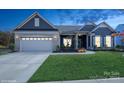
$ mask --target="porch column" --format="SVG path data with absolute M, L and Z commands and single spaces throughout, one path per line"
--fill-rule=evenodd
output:
M 76 34 L 75 37 L 75 48 L 78 49 L 78 34 Z
M 112 43 L 111 41 L 112 47 L 113 49 L 115 46 L 115 39 L 116 38 L 112 37 Z
M 89 41 L 88 39 L 89 35 L 86 36 L 86 39 L 87 43 L 86 41 L 87 46 L 86 49 L 90 48 L 88 47 Z
M 104 49 L 106 46 L 106 37 L 104 37 Z
M 113 37 L 114 39 L 114 47 L 116 47 L 116 38 L 118 37 Z
M 113 47 L 113 37 L 111 37 L 111 47 Z
M 90 48 L 92 48 L 92 35 L 90 35 Z

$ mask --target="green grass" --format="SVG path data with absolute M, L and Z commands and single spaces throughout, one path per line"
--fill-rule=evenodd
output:
M 124 56 L 121 55 L 123 55 L 122 52 L 96 52 L 96 54 L 90 55 L 53 55 L 49 56 L 47 60 L 44 63 L 35 73 L 30 79 L 28 82 L 39 82 L 50 81 L 73 80 L 91 79 L 102 78 L 119 77 L 124 77 Z

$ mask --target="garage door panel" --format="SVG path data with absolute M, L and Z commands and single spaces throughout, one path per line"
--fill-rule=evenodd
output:
M 48 51 L 52 51 L 52 40 L 21 40 L 20 45 L 21 52 L 22 51 L 44 51 L 42 52 Z

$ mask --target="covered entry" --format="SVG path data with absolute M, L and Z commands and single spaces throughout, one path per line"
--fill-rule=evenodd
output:
M 86 37 L 88 36 L 84 35 L 80 35 L 79 37 L 78 35 L 78 48 L 87 48 L 87 38 Z

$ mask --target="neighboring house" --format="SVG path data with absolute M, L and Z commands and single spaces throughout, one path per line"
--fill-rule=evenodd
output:
M 122 42 L 122 39 L 124 39 L 124 36 L 117 36 L 115 37 L 116 45 L 124 45 L 124 42 Z M 119 33 L 124 32 L 124 24 L 120 24 L 116 27 L 115 31 L 116 29 L 117 33 Z
M 52 24 L 45 19 L 37 13 L 35 13 L 32 15 L 15 29 L 14 31 L 15 35 L 15 40 L 16 50 L 19 51 L 55 51 L 57 46 L 59 46 L 63 48 L 74 50 L 80 48 L 92 49 L 97 48 L 109 48 L 109 49 L 114 47 L 114 37 L 111 37 L 111 34 L 116 32 L 107 24 L 108 23 L 103 22 L 98 25 L 94 24 L 96 23 L 88 22 L 83 26 L 75 25 L 77 26 L 67 25 L 61 25 L 57 26 Z

